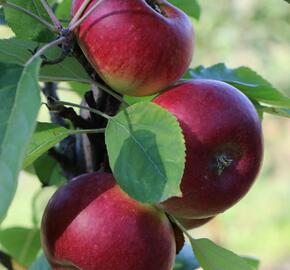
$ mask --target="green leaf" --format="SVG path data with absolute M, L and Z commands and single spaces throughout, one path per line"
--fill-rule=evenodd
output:
M 234 253 L 219 246 L 214 243 L 208 239 L 192 239 L 191 237 L 190 241 L 195 255 L 202 268 L 205 270 L 255 270 L 252 266 L 247 263 L 247 261 L 242 258 Z
M 116 116 L 109 121 L 105 135 L 106 143 L 109 156 L 110 165 L 118 183 L 130 196 L 140 201 L 149 203 L 162 201 L 172 196 L 176 196 L 180 195 L 180 184 L 183 173 L 185 160 L 185 148 L 183 134 L 178 122 L 174 116 L 164 109 L 150 102 L 139 102 L 123 110 Z
M 254 257 L 246 256 L 241 257 L 251 266 L 254 267 L 255 270 L 257 270 L 259 268 L 260 264 L 260 260 Z
M 17 183 L 17 177 L 21 167 L 26 147 L 33 132 L 40 105 L 40 90 L 38 84 L 38 76 L 40 64 L 40 59 L 37 59 L 25 67 L 14 64 L 0 63 L 0 147 L 0 196 L 1 200 L 0 209 L 0 222 L 3 220 L 16 191 Z
M 196 67 L 198 68 L 188 70 L 186 77 L 196 79 L 213 79 L 223 81 L 232 85 L 237 88 L 241 91 L 251 99 L 266 104 L 290 108 L 290 98 L 286 97 L 276 89 L 267 81 L 259 75 L 254 71 L 247 67 L 241 67 L 234 69 L 228 69 L 225 65 L 220 63 L 210 67 L 206 68 L 202 66 Z
M 83 97 L 86 92 L 91 90 L 91 86 L 90 84 L 86 84 L 77 82 L 69 82 L 69 87 L 70 85 L 71 90 L 78 94 L 81 97 Z
M 290 0 L 283 0 L 285 1 L 290 4 Z
M 48 30 L 45 26 L 40 23 L 35 19 L 20 11 L 13 9 L 9 8 L 5 8 L 5 13 L 6 21 L 13 31 L 18 38 L 30 39 L 42 42 L 46 42 L 51 40 L 54 38 L 54 34 Z M 13 0 L 9 0 L 9 2 L 24 8 L 29 11 L 42 18 L 49 22 L 51 22 L 47 14 L 40 1 L 33 1 Z
M 41 69 L 40 76 L 40 80 L 45 81 L 73 81 L 88 82 L 89 78 L 86 72 L 76 59 L 72 57 L 67 57 L 64 61 L 56 65 L 49 65 L 45 66 Z M 38 47 L 44 45 L 32 41 L 22 40 L 14 38 L 8 39 L 0 40 L 0 61 L 5 62 L 21 64 L 25 64 L 32 55 L 31 51 Z M 56 47 L 44 54 L 49 59 L 54 59 L 61 54 L 61 50 Z
M 50 186 L 54 185 L 58 186 L 62 185 L 65 181 L 65 179 L 63 175 L 62 174 L 61 168 L 58 162 L 49 155 L 49 154 L 45 153 L 39 158 L 34 162 L 34 169 L 37 176 L 42 184 L 46 186 Z
M 26 150 L 23 166 L 25 168 L 31 164 L 42 155 L 52 147 L 57 144 L 68 136 L 73 134 L 78 133 L 78 131 L 66 129 L 66 128 L 54 124 L 48 123 L 38 123 L 35 131 Z
M 39 227 L 45 208 L 47 205 L 49 200 L 57 189 L 56 187 L 46 187 L 42 188 L 37 192 L 33 198 L 32 205 L 32 211 L 33 219 L 32 217 L 33 224 L 37 227 Z
M 5 20 L 4 11 L 2 7 L 0 7 L 0 25 L 3 24 L 5 24 Z M 0 3 L 1 5 L 1 1 Z
M 258 111 L 258 112 L 267 113 L 283 117 L 290 118 L 290 109 L 280 108 L 275 107 L 261 106 L 256 106 L 256 107 Z
M 30 266 L 29 270 L 52 270 L 52 269 L 49 264 L 47 260 L 44 255 L 42 255 L 38 257 L 34 263 Z
M 201 9 L 199 4 L 197 0 L 183 0 L 185 1 L 179 0 L 169 0 L 169 2 L 170 2 L 177 7 L 182 10 L 190 16 L 198 20 L 200 19 Z
M 140 97 L 128 96 L 124 96 L 124 100 L 130 105 L 132 105 L 139 102 L 150 101 L 154 99 L 154 97 L 158 96 L 157 95 L 154 95 L 150 96 L 144 96 Z
M 61 19 L 69 21 L 71 17 L 71 0 L 63 0 L 57 7 L 56 12 L 56 16 Z M 66 24 L 67 26 L 67 23 Z
M 35 229 L 16 227 L 5 229 L 0 230 L 0 242 L 5 251 L 23 265 L 30 265 L 35 259 L 40 249 L 41 244 L 40 243 L 40 233 L 39 229 Z

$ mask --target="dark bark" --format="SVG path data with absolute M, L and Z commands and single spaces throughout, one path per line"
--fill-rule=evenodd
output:
M 8 255 L 5 253 L 1 251 L 0 252 L 0 263 L 4 266 L 9 270 L 14 270 L 13 267 L 12 262 L 12 258 Z
M 62 167 L 63 173 L 68 180 L 83 173 L 96 171 L 100 170 L 105 171 L 110 171 L 106 150 L 104 134 L 85 134 L 83 135 L 70 136 L 61 142 L 58 147 L 55 147 L 49 151 L 50 155 L 58 161 Z M 52 122 L 68 128 L 67 119 L 71 122 L 75 128 L 86 129 L 94 129 L 105 128 L 107 124 L 107 119 L 83 109 L 82 108 L 79 116 L 74 109 L 66 106 L 58 105 L 57 108 L 51 108 L 50 114 Z M 99 110 L 111 116 L 115 115 L 118 111 L 120 106 L 120 101 L 119 101 L 107 93 L 92 85 L 92 90 L 86 93 L 82 101 L 82 105 Z M 95 81 L 109 88 L 110 88 L 98 75 L 87 60 L 78 46 L 76 46 L 73 51 L 73 55 L 83 66 L 93 81 Z M 44 94 L 48 100 L 49 106 L 53 107 L 53 100 L 59 101 L 57 93 L 57 85 L 54 83 L 46 83 L 43 89 Z

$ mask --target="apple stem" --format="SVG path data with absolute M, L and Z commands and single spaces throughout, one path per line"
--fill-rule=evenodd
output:
M 53 25 L 48 22 L 42 18 L 38 16 L 32 12 L 22 7 L 10 2 L 6 1 L 7 2 L 2 3 L 2 6 L 13 9 L 17 10 L 33 18 L 39 22 L 40 23 L 47 27 L 51 32 L 58 32 L 58 29 Z
M 66 37 L 61 37 L 49 43 L 44 46 L 39 50 L 27 61 L 25 65 L 28 65 L 33 62 L 36 58 L 42 56 L 45 51 L 62 43 L 66 40 Z
M 167 213 L 167 215 L 171 221 L 177 225 L 181 230 L 189 239 L 193 239 L 191 235 L 188 232 L 184 226 L 173 216 Z
M 46 0 L 41 0 L 41 3 L 44 8 L 49 16 L 54 25 L 55 28 L 59 31 L 63 28 L 61 23 L 55 15 L 53 11 L 49 5 Z
M 115 93 L 115 92 L 104 85 L 98 82 L 94 81 L 92 81 L 84 80 L 83 82 L 92 84 L 93 86 L 97 87 L 97 88 L 102 90 L 115 98 L 119 101 L 125 106 L 127 107 L 131 105 L 125 101 L 121 96 Z M 62 87 L 64 86 L 59 86 L 58 89 L 68 91 L 72 90 L 70 89 L 72 88 Z
M 81 16 L 83 12 L 84 12 L 88 5 L 91 1 L 92 0 L 85 0 L 81 5 L 79 9 L 77 10 L 76 14 L 75 14 L 70 22 L 70 25 L 74 24 Z
M 75 29 L 89 16 L 94 12 L 97 7 L 101 2 L 101 0 L 98 0 L 81 18 L 74 22 L 73 23 L 73 19 L 69 25 L 68 30 L 72 32 Z
M 63 105 L 70 106 L 82 109 L 87 110 L 104 118 L 108 120 L 112 119 L 113 117 L 110 116 L 104 113 L 99 110 L 94 109 L 86 106 L 80 105 L 74 103 L 62 101 L 54 100 L 54 106 Z
M 91 81 L 92 84 L 96 87 L 101 89 L 106 92 L 110 95 L 117 99 L 119 101 L 124 105 L 125 105 L 127 108 L 130 104 L 126 102 L 123 98 L 112 90 L 100 83 L 95 81 Z

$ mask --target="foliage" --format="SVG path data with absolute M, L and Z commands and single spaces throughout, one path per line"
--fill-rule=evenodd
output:
M 5 9 L 5 17 L 8 24 L 14 32 L 18 38 L 30 39 L 45 42 L 49 41 L 53 38 L 53 34 L 49 31 L 35 19 L 28 16 L 21 11 L 17 11 L 13 9 Z M 14 0 L 10 0 L 9 2 L 15 5 L 22 7 L 47 20 L 49 20 L 49 18 L 41 3 L 39 2 L 30 1 Z
M 50 66 L 44 66 L 40 71 L 39 79 L 42 81 L 69 81 L 88 82 L 89 78 L 81 65 L 77 61 L 77 60 L 71 57 L 68 57 L 62 62 L 56 65 Z M 28 40 L 24 40 L 16 38 L 10 39 L 4 39 L 0 40 L 0 61 L 7 63 L 13 63 L 21 65 L 24 65 L 32 55 L 32 52 L 43 45 L 42 43 L 39 43 Z M 62 51 L 58 48 L 55 47 L 44 54 L 47 59 L 55 59 Z
M 72 90 L 79 88 L 78 95 L 83 96 L 92 80 L 81 63 L 71 54 L 63 61 L 54 65 L 41 66 L 42 59 L 54 59 L 63 52 L 63 48 L 55 47 L 47 49 L 41 57 L 33 57 L 37 50 L 56 38 L 56 34 L 38 20 L 18 10 L 11 8 L 5 1 L 1 1 L 4 11 L 0 8 L 0 22 L 4 24 L 4 19 L 15 34 L 16 38 L 0 40 L 0 84 L 0 222 L 4 219 L 15 194 L 18 176 L 21 169 L 32 165 L 41 183 L 45 186 L 59 186 L 64 180 L 60 172 L 60 165 L 48 155 L 47 151 L 60 143 L 67 137 L 79 135 L 88 131 L 73 129 L 66 122 L 66 127 L 50 123 L 36 123 L 40 105 L 40 82 L 70 82 Z M 185 146 L 181 128 L 173 115 L 143 98 L 124 97 L 131 106 L 123 108 L 115 117 L 107 116 L 108 123 L 106 127 L 105 136 L 110 165 L 119 185 L 132 197 L 142 202 L 157 203 L 170 197 L 180 195 L 180 183 L 185 163 Z M 215 79 L 231 84 L 243 92 L 255 105 L 258 111 L 290 118 L 290 99 L 255 71 L 247 67 L 228 68 L 223 62 L 206 68 L 202 66 L 188 69 L 184 79 Z M 40 250 L 39 229 L 39 217 L 35 217 L 36 228 L 21 228 L 17 227 L 0 230 L 0 238 L 1 248 L 23 265 L 32 266 L 28 269 L 50 269 L 44 256 L 36 257 Z M 224 269 L 235 270 L 252 270 L 258 268 L 258 261 L 250 258 L 244 258 L 218 246 L 208 239 L 194 239 L 188 234 L 197 261 L 206 270 Z M 10 2 L 41 18 L 51 25 L 51 20 L 41 3 L 36 3 L 32 1 L 12 0 Z M 171 0 L 170 2 L 185 11 L 190 16 L 198 20 L 202 11 L 198 1 L 179 1 Z M 50 0 L 49 4 L 54 4 L 57 16 L 65 20 L 70 19 L 70 1 L 65 0 L 59 3 Z M 175 269 L 186 270 L 177 265 Z
M 39 229 L 34 228 L 30 229 L 26 228 L 14 227 L 15 228 L 4 229 L 0 230 L 0 240 L 1 244 L 5 250 L 7 252 L 14 257 L 17 261 L 23 265 L 31 265 L 35 259 L 40 249 L 40 234 Z
M 175 117 L 160 107 L 150 102 L 140 102 L 125 109 L 109 121 L 106 131 L 106 142 L 109 154 L 110 164 L 115 176 L 118 180 L 120 185 L 128 194 L 142 202 L 160 202 L 170 197 L 180 194 L 180 180 L 183 174 L 185 159 L 185 153 L 184 140 L 181 129 Z M 134 161 L 127 162 L 133 155 Z M 167 134 L 175 134 L 172 138 Z
M 197 0 L 191 0 L 190 2 L 184 1 L 174 0 L 170 0 L 170 1 L 172 4 L 186 12 L 188 15 L 198 20 L 199 20 L 201 13 L 201 9 L 199 4 Z
M 0 192 L 1 196 L 0 217 L 0 222 L 4 218 L 15 193 L 17 182 L 17 177 L 19 173 L 24 155 L 24 151 L 33 131 L 40 104 L 40 93 L 37 79 L 40 63 L 38 58 L 31 63 L 24 66 L 20 66 L 15 64 L 5 63 L 0 63 L 1 67 L 4 71 L 1 75 L 0 79 L 1 85 L 0 89 L 1 101 L 1 115 L 0 122 L 1 132 L 0 143 L 1 147 L 0 154 Z M 20 129 L 22 132 L 14 132 Z

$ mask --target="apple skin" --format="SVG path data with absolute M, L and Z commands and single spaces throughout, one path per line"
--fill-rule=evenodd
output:
M 192 58 L 194 43 L 194 34 L 192 25 L 187 15 L 183 12 L 164 0 L 157 0 L 159 8 L 167 15 L 165 16 L 157 12 L 143 0 L 126 1 L 122 0 L 107 0 L 101 2 L 94 12 L 84 21 L 76 31 L 79 44 L 87 58 L 103 80 L 116 91 L 126 95 L 137 96 L 151 95 L 166 87 L 176 81 L 184 74 L 190 63 Z M 72 0 L 72 14 L 74 15 L 84 0 Z M 91 7 L 96 1 L 92 0 L 87 9 Z
M 124 270 L 171 270 L 174 264 L 176 249 L 174 234 L 171 224 L 163 211 L 155 206 L 142 204 L 132 199 L 118 187 L 111 173 L 92 173 L 80 176 L 71 181 L 56 192 L 47 205 L 42 222 L 41 231 L 42 247 L 53 269 L 69 269 L 69 265 L 74 265 L 84 270 L 109 270 L 113 269 Z
M 204 225 L 213 219 L 215 217 L 208 217 L 210 218 L 198 219 L 191 219 L 181 218 L 177 218 L 178 222 L 187 230 L 189 230 L 197 228 Z
M 213 80 L 190 80 L 174 87 L 155 98 L 154 102 L 166 109 L 176 116 L 184 133 L 186 148 L 186 161 L 185 168 L 181 183 L 182 197 L 173 197 L 162 203 L 166 211 L 178 217 L 198 219 L 214 216 L 228 209 L 240 200 L 250 189 L 259 171 L 263 155 L 263 139 L 260 119 L 253 105 L 246 96 L 237 89 L 225 83 Z

